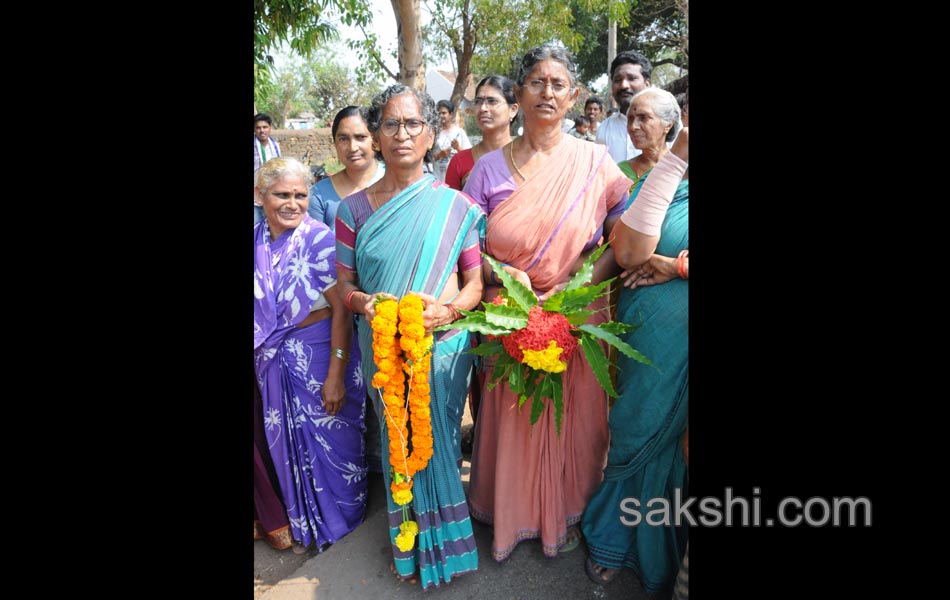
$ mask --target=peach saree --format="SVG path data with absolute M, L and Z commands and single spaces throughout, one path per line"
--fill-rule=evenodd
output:
M 608 447 L 607 399 L 582 353 L 576 353 L 564 374 L 564 423 L 558 436 L 552 406 L 547 406 L 535 426 L 530 425 L 530 402 L 520 411 L 517 396 L 503 383 L 488 391 L 485 384 L 491 365 L 487 360 L 479 374 L 484 390 L 476 426 L 469 494 L 471 516 L 494 526 L 493 558 L 500 562 L 507 560 L 520 540 L 540 538 L 545 556 L 555 556 L 566 540 L 568 527 L 579 522 L 587 502 L 602 479 Z M 622 213 L 631 183 L 607 154 L 606 147 L 564 135 L 557 150 L 547 159 L 546 170 L 533 174 L 488 213 L 485 252 L 524 271 L 530 276 L 535 292 L 541 294 L 568 278 L 581 255 L 601 243 L 605 218 Z M 507 177 L 508 189 L 514 187 L 502 154 L 497 150 L 477 162 L 465 190 L 483 207 L 492 205 L 487 199 L 506 185 L 497 179 Z M 597 310 L 587 322 L 595 325 L 608 319 L 606 298 L 588 307 Z M 489 300 L 497 294 L 498 287 L 486 285 L 484 300 Z

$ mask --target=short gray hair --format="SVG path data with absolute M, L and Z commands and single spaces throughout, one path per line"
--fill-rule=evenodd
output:
M 368 128 L 373 135 L 377 133 L 381 125 L 383 110 L 388 101 L 397 96 L 408 93 L 413 95 L 417 100 L 420 106 L 423 119 L 431 131 L 438 132 L 440 119 L 433 99 L 427 93 L 400 83 L 391 85 L 382 92 L 374 96 L 368 110 Z M 381 150 L 375 150 L 375 156 L 377 160 L 384 161 Z M 431 162 L 431 150 L 427 150 L 424 161 Z
M 681 111 L 678 102 L 673 94 L 658 87 L 650 86 L 634 94 L 631 99 L 630 107 L 632 107 L 635 100 L 641 96 L 653 96 L 652 108 L 654 112 L 661 121 L 666 125 L 672 124 L 672 128 L 668 131 L 665 141 L 670 142 L 674 140 L 679 131 L 682 126 L 681 117 Z M 630 109 L 628 109 L 628 118 Z
M 256 184 L 262 194 L 264 194 L 280 180 L 286 177 L 300 177 L 309 190 L 312 183 L 311 169 L 295 158 L 291 157 L 277 157 L 266 161 L 258 171 Z
M 549 42 L 528 51 L 522 59 L 519 70 L 517 80 L 519 87 L 524 86 L 526 78 L 538 63 L 544 60 L 553 60 L 563 65 L 569 73 L 571 89 L 575 88 L 577 84 L 577 75 L 575 63 L 569 50 Z

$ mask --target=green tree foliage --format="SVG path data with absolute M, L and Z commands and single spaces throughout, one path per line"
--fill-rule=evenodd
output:
M 632 48 L 644 54 L 658 67 L 669 64 L 681 69 L 688 69 L 688 37 L 687 24 L 688 0 L 570 0 L 570 7 L 575 19 L 575 29 L 583 41 L 577 54 L 579 72 L 583 81 L 589 82 L 607 73 L 607 47 L 609 19 L 612 14 L 617 19 L 617 52 Z M 661 68 L 654 76 L 654 82 L 663 85 L 665 79 L 675 75 L 663 77 L 664 72 Z
M 335 13 L 344 24 L 359 27 L 365 32 L 372 18 L 368 0 L 254 0 L 255 37 L 254 44 L 255 102 L 261 103 L 265 97 L 277 93 L 278 82 L 276 76 L 272 54 L 286 44 L 295 54 L 307 58 L 328 42 L 340 38 L 337 30 L 328 17 Z M 357 74 L 372 71 L 373 62 L 361 60 L 373 55 L 376 44 L 375 34 L 368 34 L 365 40 L 349 40 L 347 45 L 356 50 L 361 63 L 357 68 Z
M 382 89 L 374 80 L 362 85 L 351 75 L 343 59 L 330 50 L 325 48 L 314 51 L 308 59 L 293 55 L 282 58 L 280 67 L 275 67 L 272 85 L 267 88 L 267 94 L 259 101 L 258 108 L 275 118 L 275 127 L 282 128 L 289 118 L 297 117 L 304 111 L 310 111 L 315 115 L 319 126 L 327 125 L 341 108 L 348 105 L 367 106 L 373 95 Z
M 460 100 L 470 74 L 484 75 L 497 73 L 512 76 L 512 69 L 527 50 L 548 41 L 559 41 L 576 53 L 581 38 L 573 31 L 571 7 L 561 0 L 446 0 L 440 1 L 424 0 L 432 18 L 423 32 L 428 54 L 437 59 L 451 56 L 458 76 L 451 100 L 457 104 Z

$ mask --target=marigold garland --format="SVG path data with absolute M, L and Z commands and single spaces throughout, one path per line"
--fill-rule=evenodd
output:
M 424 308 L 422 298 L 411 294 L 403 297 L 398 303 L 391 299 L 380 300 L 375 306 L 376 315 L 372 322 L 374 361 L 378 369 L 371 383 L 379 391 L 384 405 L 389 437 L 389 459 L 392 476 L 391 492 L 395 503 L 403 507 L 403 521 L 396 539 L 397 547 L 404 552 L 412 549 L 418 530 L 417 523 L 408 519 L 408 504 L 412 501 L 413 474 L 426 468 L 433 451 L 432 429 L 431 424 L 429 375 L 433 337 L 425 334 L 422 316 Z M 411 453 L 408 448 L 410 439 L 406 421 L 411 423 Z M 408 398 L 404 401 L 406 390 L 406 375 L 409 379 Z

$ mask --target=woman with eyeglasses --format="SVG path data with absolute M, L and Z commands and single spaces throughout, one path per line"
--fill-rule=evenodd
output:
M 470 199 L 424 172 L 423 166 L 439 124 L 434 102 L 429 95 L 398 83 L 374 97 L 369 112 L 369 126 L 377 156 L 387 164 L 384 176 L 378 182 L 343 199 L 337 214 L 337 274 L 346 305 L 357 315 L 358 337 L 363 354 L 363 377 L 369 387 L 377 370 L 373 357 L 373 333 L 371 327 L 377 300 L 415 294 L 426 303 L 422 315 L 425 333 L 461 318 L 459 309 L 472 310 L 478 305 L 482 293 L 480 243 L 484 235 L 485 214 Z M 392 571 L 398 578 L 436 586 L 477 568 L 477 551 L 461 479 L 460 427 L 463 407 L 471 376 L 473 356 L 469 353 L 470 333 L 453 329 L 434 333 L 429 381 L 433 453 L 425 468 L 414 474 L 409 517 L 418 524 L 418 536 L 410 550 L 401 550 L 396 540 L 403 518 L 403 510 L 387 492 L 389 533 L 394 557 Z M 392 478 L 389 467 L 390 443 L 399 448 L 400 440 L 389 440 L 386 411 L 377 388 L 369 390 L 378 413 L 384 458 L 383 471 L 386 490 L 391 490 Z
M 474 102 L 478 126 L 482 134 L 482 140 L 472 148 L 462 150 L 453 156 L 448 165 L 445 180 L 448 185 L 458 190 L 462 189 L 475 162 L 484 155 L 508 144 L 511 140 L 510 126 L 518 116 L 518 104 L 515 98 L 512 81 L 505 76 L 491 75 L 481 80 L 476 87 L 476 96 Z
M 606 146 L 586 142 L 563 133 L 561 123 L 578 98 L 575 65 L 567 49 L 547 44 L 529 51 L 522 59 L 515 91 L 524 122 L 524 135 L 479 159 L 463 189 L 488 213 L 485 252 L 506 265 L 504 269 L 544 300 L 563 288 L 585 259 L 608 236 L 623 211 L 631 184 L 608 154 Z M 580 539 L 579 522 L 589 499 L 602 479 L 608 444 L 607 397 L 581 351 L 570 359 L 563 377 L 563 424 L 558 435 L 553 407 L 549 402 L 535 425 L 531 425 L 528 407 L 518 408 L 519 398 L 504 382 L 483 393 L 476 424 L 468 502 L 474 518 L 493 525 L 492 556 L 498 563 L 507 560 L 520 541 L 539 537 L 545 557 L 576 549 Z M 610 278 L 619 271 L 609 248 L 595 263 L 593 283 Z M 486 260 L 482 274 L 485 286 L 482 300 L 490 301 L 499 293 L 499 284 Z M 587 322 L 596 325 L 610 319 L 605 297 L 586 307 L 593 311 Z M 490 372 L 491 361 L 485 361 L 479 377 L 483 384 Z

